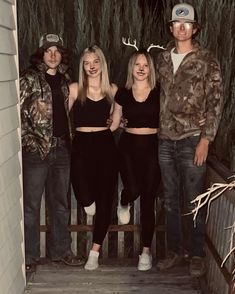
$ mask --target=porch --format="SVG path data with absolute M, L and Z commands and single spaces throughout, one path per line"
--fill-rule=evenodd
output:
M 131 210 L 131 220 L 129 225 L 119 225 L 116 216 L 117 195 L 113 208 L 113 217 L 112 222 L 102 247 L 99 269 L 91 272 L 86 271 L 81 267 L 69 267 L 56 263 L 52 263 L 46 259 L 47 225 L 46 207 L 43 201 L 41 212 L 41 246 L 42 260 L 35 273 L 27 277 L 28 281 L 25 294 L 50 293 L 108 293 L 146 293 L 173 294 L 184 293 L 192 294 L 197 293 L 230 294 L 234 293 L 232 285 L 232 271 L 234 267 L 234 259 L 231 255 L 223 267 L 221 267 L 222 262 L 229 250 L 231 238 L 231 231 L 224 229 L 234 224 L 235 214 L 235 190 L 226 192 L 212 203 L 210 210 L 210 214 L 207 224 L 206 253 L 207 275 L 200 279 L 192 279 L 189 274 L 187 261 L 181 266 L 165 272 L 161 272 L 156 269 L 156 263 L 158 259 L 163 257 L 165 250 L 164 216 L 161 197 L 156 203 L 156 229 L 152 245 L 153 267 L 149 272 L 139 272 L 137 269 L 138 257 L 140 250 L 141 239 L 140 228 L 139 204 L 137 200 Z M 93 218 L 87 216 L 77 204 L 71 192 L 71 220 L 70 227 L 72 238 L 72 248 L 74 252 L 87 256 L 90 249 L 92 240 Z M 214 182 L 224 183 L 231 174 L 226 168 L 217 162 L 215 158 L 209 158 L 207 184 L 208 188 Z
M 93 293 L 132 293 L 161 294 L 187 294 L 208 293 L 203 286 L 205 284 L 203 280 L 193 279 L 188 275 L 188 266 L 184 265 L 163 273 L 158 271 L 154 265 L 150 271 L 144 272 L 137 271 L 137 258 L 132 259 L 101 259 L 99 268 L 95 271 L 87 271 L 80 267 L 70 267 L 53 263 L 49 263 L 44 260 L 42 265 L 38 266 L 36 273 L 29 277 L 26 289 L 24 294 L 37 294 L 41 293 L 54 294 L 64 293 L 69 294 L 82 293 L 86 294 Z

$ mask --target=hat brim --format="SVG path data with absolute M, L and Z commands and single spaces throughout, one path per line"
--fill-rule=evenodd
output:
M 178 21 L 183 21 L 192 23 L 196 23 L 198 21 L 189 19 L 184 18 L 180 19 L 173 19 L 167 22 L 170 23 Z
M 61 49 L 65 49 L 66 48 L 57 42 L 50 42 L 43 44 L 43 46 L 39 47 L 46 50 L 47 49 L 53 46 L 55 46 Z

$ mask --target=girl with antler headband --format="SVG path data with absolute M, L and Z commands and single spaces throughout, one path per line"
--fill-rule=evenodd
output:
M 140 206 L 142 229 L 142 236 L 143 248 L 142 253 L 139 257 L 138 269 L 142 271 L 149 270 L 152 266 L 152 259 L 150 249 L 154 231 L 155 221 L 155 214 L 154 207 L 157 190 L 160 180 L 160 172 L 157 155 L 158 145 L 159 109 L 159 87 L 155 85 L 155 72 L 153 60 L 150 54 L 145 50 L 133 52 L 128 64 L 128 74 L 125 88 L 120 88 L 115 95 L 115 104 L 112 118 L 113 122 L 111 126 L 111 130 L 115 130 L 119 125 L 122 116 L 128 121 L 125 130 L 121 135 L 118 148 L 120 156 L 120 172 L 123 185 L 123 189 L 121 193 L 121 197 L 117 212 L 120 224 L 127 224 L 130 220 L 130 206 L 140 195 Z M 136 43 L 132 46 L 138 50 Z
M 103 53 L 100 48 L 95 45 L 84 50 L 80 59 L 79 72 L 79 83 L 74 83 L 70 85 L 69 107 L 73 105 L 74 117 L 74 123 L 76 130 L 72 146 L 71 175 L 72 184 L 75 195 L 80 205 L 84 207 L 85 211 L 88 215 L 96 215 L 93 234 L 93 244 L 87 261 L 85 265 L 85 270 L 95 270 L 98 266 L 98 261 L 99 251 L 108 229 L 110 222 L 112 204 L 118 175 L 117 166 L 117 155 L 116 148 L 113 136 L 106 123 L 112 108 L 113 98 L 117 90 L 117 86 L 109 83 L 107 64 Z

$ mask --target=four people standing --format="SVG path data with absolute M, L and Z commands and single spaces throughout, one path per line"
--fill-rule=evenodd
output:
M 161 92 L 159 106 L 159 88 L 156 84 L 155 72 L 152 58 L 147 51 L 138 51 L 133 54 L 128 63 L 128 75 L 125 88 L 117 89 L 116 85 L 110 84 L 106 61 L 101 48 L 94 46 L 85 49 L 80 59 L 79 82 L 69 85 L 70 80 L 66 72 L 66 55 L 62 40 L 58 35 L 48 34 L 41 38 L 39 51 L 31 58 L 32 66 L 20 77 L 23 157 L 26 263 L 29 268 L 39 259 L 39 231 L 38 220 L 42 194 L 45 187 L 48 203 L 52 241 L 50 251 L 51 260 L 61 260 L 70 265 L 79 265 L 84 262 L 72 254 L 70 247 L 71 241 L 67 227 L 69 218 L 67 196 L 69 186 L 71 129 L 68 112 L 72 107 L 74 114 L 74 123 L 76 130 L 72 148 L 71 178 L 75 196 L 88 215 L 95 215 L 93 243 L 85 269 L 92 270 L 97 269 L 99 251 L 110 224 L 111 210 L 118 175 L 117 152 L 112 133 L 119 125 L 122 116 L 128 121 L 118 144 L 121 176 L 123 185 L 118 211 L 119 222 L 126 225 L 130 219 L 130 205 L 140 196 L 143 250 L 139 258 L 138 270 L 147 270 L 152 267 L 151 246 L 155 223 L 155 215 L 154 204 L 160 179 L 160 173 L 157 154 L 159 136 L 159 160 L 162 177 L 165 201 L 167 246 L 168 250 L 167 258 L 157 264 L 159 269 L 168 269 L 180 263 L 183 257 L 180 199 L 182 195 L 189 213 L 193 208 L 191 202 L 197 195 L 203 192 L 206 172 L 206 161 L 209 143 L 215 138 L 221 114 L 223 99 L 223 93 L 220 68 L 218 62 L 211 52 L 201 47 L 194 39 L 199 28 L 194 9 L 191 5 L 183 3 L 174 6 L 169 26 L 174 39 L 167 45 L 167 50 L 159 54 L 157 61 L 157 80 L 160 84 Z M 204 250 L 205 223 L 203 212 L 199 212 L 195 226 L 190 218 L 191 247 L 189 252 L 191 257 L 190 272 L 193 276 L 201 276 L 205 273 Z M 115 105 L 110 130 L 107 126 L 107 120 L 112 112 L 114 95 Z M 160 132 L 158 136 L 160 112 Z

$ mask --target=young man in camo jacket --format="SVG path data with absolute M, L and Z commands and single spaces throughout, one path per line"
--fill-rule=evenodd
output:
M 68 265 L 82 265 L 84 262 L 80 257 L 74 256 L 71 250 L 71 238 L 68 229 L 69 214 L 68 203 L 68 194 L 70 182 L 70 149 L 71 129 L 68 106 L 68 99 L 70 78 L 68 74 L 67 53 L 64 47 L 62 38 L 54 34 L 46 34 L 41 37 L 38 50 L 32 55 L 30 60 L 31 66 L 20 76 L 20 92 L 22 135 L 23 181 L 24 203 L 25 244 L 26 262 L 26 271 L 32 271 L 36 269 L 36 265 L 40 257 L 40 242 L 39 219 L 42 195 L 45 188 L 46 200 L 49 218 L 50 236 L 47 253 L 53 261 L 61 261 Z
M 199 27 L 194 9 L 190 4 L 183 3 L 173 6 L 172 17 L 169 23 L 169 28 L 174 39 L 167 46 L 167 50 L 159 54 L 157 62 L 157 74 L 161 85 L 160 108 L 159 161 L 161 169 L 165 202 L 167 249 L 166 259 L 158 261 L 157 267 L 162 271 L 181 263 L 184 253 L 182 242 L 181 207 L 180 208 L 182 193 L 187 213 L 193 210 L 194 206 L 191 202 L 195 197 L 203 192 L 206 172 L 206 162 L 209 144 L 215 137 L 221 116 L 223 101 L 223 91 L 220 67 L 218 61 L 210 51 L 201 47 L 193 38 L 198 31 Z M 190 261 L 190 272 L 192 276 L 197 277 L 202 276 L 205 272 L 204 250 L 205 230 L 205 220 L 203 212 L 200 210 L 194 225 L 191 214 L 188 218 L 190 237 L 189 251 Z

